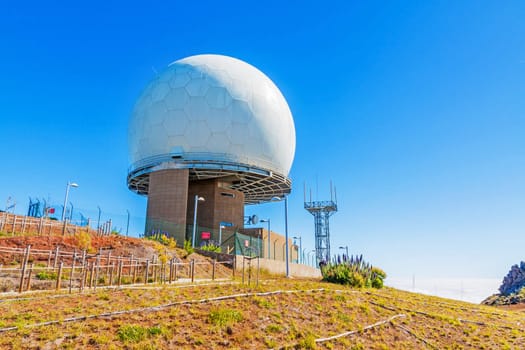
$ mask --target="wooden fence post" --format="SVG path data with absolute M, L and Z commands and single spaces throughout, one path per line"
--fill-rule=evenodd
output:
M 12 233 L 11 231 L 12 235 L 14 235 L 15 231 L 16 223 L 17 216 L 13 215 L 13 220 Z
M 30 284 L 32 276 L 33 268 L 33 263 L 31 263 L 30 268 L 28 273 L 28 277 L 26 287 L 26 291 L 29 291 L 30 289 Z
M 96 260 L 95 277 L 95 278 L 94 286 L 95 290 L 98 283 L 99 279 L 100 263 L 100 254 L 98 254 Z
M 20 294 L 23 290 L 23 286 L 25 275 L 26 267 L 28 262 L 30 251 L 30 249 L 31 245 L 28 245 L 25 252 L 21 268 L 21 274 L 19 288 L 19 292 Z
M 108 251 L 107 260 L 107 264 L 108 268 L 109 268 L 111 257 L 111 251 Z
M 41 217 L 40 218 L 38 226 L 38 235 L 40 236 L 42 234 L 43 222 L 44 219 L 43 216 Z
M 193 284 L 194 280 L 195 266 L 195 261 L 193 258 L 190 263 L 191 265 L 191 281 Z
M 154 260 L 152 265 L 153 269 L 153 283 L 156 283 L 157 281 L 157 264 L 155 260 Z
M 83 267 L 84 266 L 86 261 L 86 250 L 84 249 L 82 253 L 82 259 L 81 263 Z
M 54 263 L 53 267 L 56 268 L 57 266 L 58 261 L 59 249 L 59 245 L 57 245 L 55 251 Z
M 136 280 L 136 275 L 138 264 L 138 259 L 137 261 L 133 261 L 132 280 L 132 284 L 135 284 Z
M 84 277 L 85 269 L 82 267 L 84 266 L 79 267 L 81 268 L 81 275 L 79 287 L 79 292 L 81 293 L 83 289 L 84 285 L 85 275 Z
M 61 261 L 59 265 L 57 277 L 56 288 L 57 292 L 60 289 L 62 273 L 63 266 L 63 262 Z
M 132 272 L 133 263 L 134 255 L 132 254 L 131 253 L 130 258 L 128 272 L 128 276 L 131 276 Z
M 212 281 L 216 280 L 215 279 L 216 262 L 215 258 L 212 263 Z
M 171 259 L 170 262 L 169 268 L 169 272 L 168 283 L 171 284 L 172 280 L 173 264 L 173 259 Z
M 94 280 L 95 266 L 95 262 L 92 262 L 91 265 L 90 269 L 90 273 L 89 288 L 91 289 L 93 286 Z
M 149 260 L 146 260 L 145 276 L 144 283 L 145 284 L 149 283 L 148 282 L 149 272 Z
M 72 291 L 72 284 L 74 271 L 75 267 L 75 263 L 77 255 L 76 251 L 75 250 L 72 260 L 71 269 L 70 273 L 69 286 L 69 292 L 71 295 Z
M 121 279 L 122 273 L 123 261 L 121 260 L 119 260 L 118 271 L 118 279 L 117 284 L 120 288 L 121 284 Z
M 236 255 L 233 256 L 232 265 L 233 266 L 232 273 L 232 279 L 235 279 L 236 273 L 237 263 L 237 259 Z
M 113 284 L 113 276 L 114 266 L 114 262 L 113 262 L 110 267 L 109 274 L 109 286 L 112 286 Z

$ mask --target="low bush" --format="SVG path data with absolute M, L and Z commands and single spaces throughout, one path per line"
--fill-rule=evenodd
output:
M 230 326 L 235 323 L 243 320 L 243 316 L 239 311 L 231 309 L 217 309 L 211 311 L 209 315 L 209 319 L 211 323 L 215 325 L 220 327 L 225 326 Z
M 57 273 L 53 272 L 43 271 L 36 273 L 36 278 L 40 280 L 56 280 L 57 278 Z
M 169 237 L 165 234 L 158 233 L 153 235 L 147 236 L 147 239 L 151 240 L 156 241 L 167 247 L 172 249 L 176 248 L 177 244 L 176 240 L 172 237 Z
M 187 240 L 185 240 L 184 245 L 184 249 L 187 253 L 188 255 L 193 253 L 194 252 L 194 248 L 192 246 L 191 241 Z
M 220 246 L 217 246 L 213 244 L 207 244 L 200 247 L 200 249 L 204 251 L 208 251 L 212 252 L 221 253 L 222 249 Z
M 147 335 L 147 329 L 141 326 L 135 325 L 123 325 L 118 329 L 117 334 L 120 341 L 127 342 L 136 343 L 141 341 L 145 339 Z
M 344 255 L 343 258 L 339 256 L 329 263 L 321 266 L 321 270 L 324 281 L 345 285 L 349 285 L 358 288 L 382 288 L 384 279 L 386 278 L 386 273 L 379 268 L 375 267 L 364 261 L 362 256 L 352 256 L 348 258 Z

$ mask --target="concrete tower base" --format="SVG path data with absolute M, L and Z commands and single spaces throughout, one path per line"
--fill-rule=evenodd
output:
M 145 236 L 160 232 L 176 239 L 178 246 L 182 246 L 185 240 L 192 240 L 195 196 L 203 197 L 205 201 L 199 201 L 197 211 L 196 246 L 200 245 L 203 232 L 209 232 L 213 241 L 219 242 L 219 227 L 221 223 L 228 223 L 227 231 L 232 231 L 244 228 L 244 205 L 245 197 L 242 192 L 231 189 L 231 182 L 224 179 L 214 179 L 189 181 L 189 169 L 169 169 L 149 173 L 149 185 Z
M 228 223 L 227 231 L 232 231 L 236 229 L 242 229 L 244 222 L 244 193 L 229 188 L 232 183 L 217 179 L 193 181 L 189 184 L 186 222 L 188 223 L 189 235 L 192 234 L 193 219 L 195 196 L 203 197 L 205 201 L 199 202 L 198 206 L 196 244 L 199 245 L 202 232 L 211 232 L 211 240 L 218 241 L 219 228 L 220 222 Z
M 186 232 L 186 222 L 189 173 L 188 169 L 170 169 L 153 172 L 149 176 L 149 186 L 145 235 L 148 236 L 157 232 L 162 232 L 171 237 L 174 237 L 181 246 L 183 244 Z

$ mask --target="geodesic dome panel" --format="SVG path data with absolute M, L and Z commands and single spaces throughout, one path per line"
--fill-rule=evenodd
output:
M 284 97 L 272 81 L 258 69 L 238 59 L 219 55 L 200 55 L 189 57 L 172 63 L 148 85 L 136 103 L 129 125 L 129 152 L 131 165 L 128 177 L 128 187 L 140 193 L 147 193 L 147 173 L 162 168 L 189 168 L 193 178 L 235 175 L 252 191 L 251 182 L 265 183 L 259 178 L 249 179 L 255 173 L 274 180 L 266 180 L 271 188 L 278 177 L 279 188 L 270 191 L 268 195 L 289 193 L 290 182 L 287 178 L 295 153 L 295 130 L 292 115 Z

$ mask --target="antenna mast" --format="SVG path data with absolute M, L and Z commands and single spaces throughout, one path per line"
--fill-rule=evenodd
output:
M 330 240 L 329 217 L 337 211 L 337 200 L 333 201 L 332 184 L 330 181 L 330 201 L 312 201 L 311 194 L 309 202 L 304 201 L 304 208 L 314 216 L 315 236 L 315 248 L 317 265 L 322 262 L 328 262 L 330 259 Z

